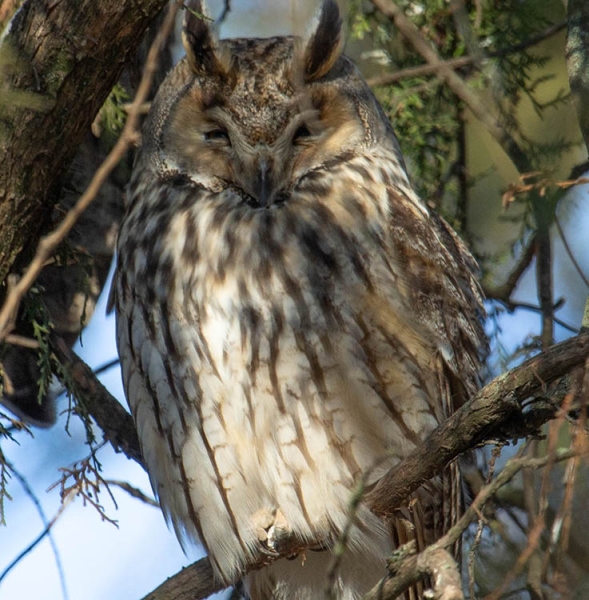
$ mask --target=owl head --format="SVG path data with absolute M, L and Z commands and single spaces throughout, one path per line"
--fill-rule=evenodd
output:
M 207 22 L 202 17 L 203 9 L 199 1 L 191 2 L 185 17 L 183 35 L 186 56 L 170 74 L 160 89 L 145 128 L 142 166 L 164 178 L 176 178 L 219 192 L 231 188 L 252 205 L 266 207 L 282 202 L 302 178 L 312 171 L 383 145 L 400 157 L 392 129 L 374 97 L 350 60 L 343 55 L 342 21 L 336 0 L 324 0 L 313 25 L 305 37 L 277 37 L 265 39 L 237 39 L 217 40 Z

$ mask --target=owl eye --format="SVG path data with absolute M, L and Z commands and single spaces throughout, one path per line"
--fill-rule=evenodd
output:
M 230 143 L 229 133 L 226 130 L 221 128 L 217 128 L 204 132 L 204 139 L 207 141 L 214 141 Z
M 304 141 L 312 135 L 310 131 L 307 126 L 303 124 L 303 125 L 299 126 L 295 132 L 293 136 L 293 143 L 304 143 Z

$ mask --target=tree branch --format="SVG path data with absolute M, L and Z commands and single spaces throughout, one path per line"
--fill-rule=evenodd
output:
M 112 445 L 116 452 L 124 452 L 128 458 L 132 459 L 145 468 L 136 431 L 132 417 L 101 383 L 92 369 L 71 350 L 63 339 L 55 337 L 51 340 L 52 350 L 60 364 L 67 370 L 68 376 L 67 382 L 62 376 L 61 383 L 72 393 L 101 429 L 106 440 Z M 57 375 L 61 376 L 58 369 Z
M 389 515 L 423 483 L 438 473 L 449 463 L 464 452 L 498 436 L 508 439 L 519 438 L 554 417 L 557 407 L 555 402 L 550 410 L 543 402 L 536 406 L 531 402 L 523 412 L 524 405 L 531 397 L 544 391 L 547 386 L 583 364 L 589 357 L 589 334 L 585 333 L 554 346 L 495 379 L 428 436 L 422 444 L 398 465 L 389 471 L 366 497 L 365 501 L 375 513 L 382 516 Z
M 509 304 L 511 296 L 521 277 L 529 267 L 536 253 L 537 241 L 537 236 L 535 233 L 527 243 L 518 260 L 515 266 L 503 284 L 493 287 L 486 285 L 483 280 L 482 287 L 485 298 L 498 300 Z

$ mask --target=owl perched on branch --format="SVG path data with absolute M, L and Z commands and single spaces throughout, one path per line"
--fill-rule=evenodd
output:
M 183 542 L 199 541 L 207 548 L 216 576 L 226 584 L 233 582 L 283 535 L 291 535 L 311 550 L 293 560 L 282 559 L 245 577 L 245 587 L 251 599 L 320 599 L 333 545 L 346 525 L 351 492 L 363 475 L 369 486 L 413 448 L 477 388 L 483 335 L 480 323 L 481 302 L 472 259 L 454 232 L 413 193 L 393 129 L 364 80 L 342 52 L 341 18 L 335 0 L 324 0 L 312 31 L 304 38 L 215 40 L 197 1 L 185 15 L 184 36 L 186 56 L 163 82 L 144 129 L 143 142 L 129 189 L 129 204 L 118 242 L 118 264 L 114 281 L 118 342 L 126 394 L 135 419 L 152 484 L 165 513 Z M 459 500 L 457 476 L 450 470 L 426 486 L 400 514 L 385 522 L 360 504 L 334 585 L 338 599 L 358 599 L 385 575 L 385 558 L 394 546 L 414 537 L 420 547 L 438 537 L 454 518 Z

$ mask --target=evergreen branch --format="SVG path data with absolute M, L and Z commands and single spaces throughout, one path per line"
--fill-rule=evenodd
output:
M 502 125 L 498 117 L 492 107 L 488 105 L 474 92 L 469 87 L 459 75 L 443 61 L 417 28 L 405 15 L 402 9 L 390 0 L 371 0 L 375 7 L 387 17 L 392 20 L 401 33 L 421 56 L 435 69 L 438 75 L 465 104 L 493 137 L 498 142 L 520 173 L 532 171 L 530 161 L 516 141 Z
M 567 20 L 563 20 L 548 27 L 544 30 L 522 42 L 494 52 L 489 52 L 482 58 L 471 56 L 464 56 L 443 61 L 445 68 L 456 70 L 476 64 L 480 61 L 482 65 L 489 62 L 495 58 L 500 58 L 521 52 L 549 38 L 563 30 L 567 24 Z M 427 64 L 406 68 L 398 71 L 367 79 L 368 85 L 372 87 L 383 86 L 389 85 L 403 79 L 433 75 L 439 72 L 439 65 Z

